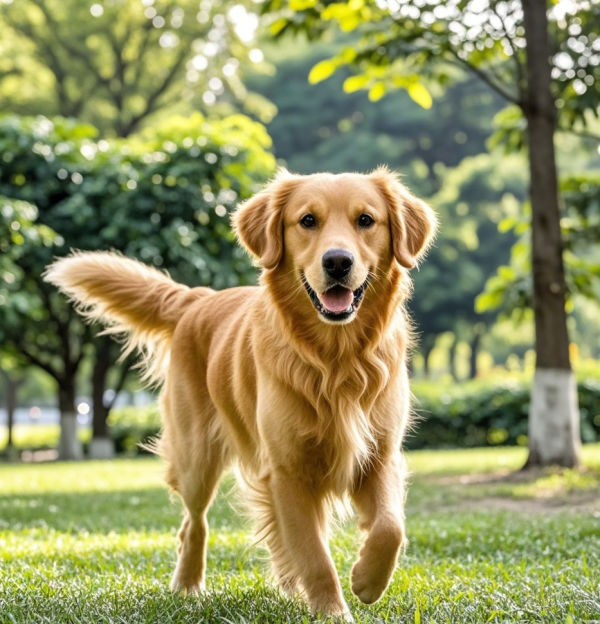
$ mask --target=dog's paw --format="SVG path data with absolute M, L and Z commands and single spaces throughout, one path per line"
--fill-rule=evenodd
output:
M 371 532 L 361 550 L 359 558 L 351 570 L 351 585 L 353 593 L 365 604 L 371 604 L 379 600 L 385 591 L 393 574 L 396 565 L 398 553 L 405 542 L 403 525 L 398 522 L 389 522 L 372 528 Z
M 193 581 L 182 579 L 176 573 L 173 577 L 170 586 L 171 592 L 186 595 L 198 595 L 206 590 L 204 581 Z
M 388 570 L 382 570 L 378 565 L 377 560 L 361 557 L 357 563 L 353 566 L 351 574 L 351 587 L 354 594 L 365 604 L 372 604 L 381 598 L 387 587 L 391 575 Z

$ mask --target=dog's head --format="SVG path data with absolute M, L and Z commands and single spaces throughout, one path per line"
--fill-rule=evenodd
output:
M 436 219 L 432 210 L 408 191 L 400 182 L 397 176 L 385 168 L 381 168 L 369 175 L 351 174 L 317 174 L 306 176 L 293 175 L 283 170 L 256 196 L 240 205 L 233 218 L 234 227 L 240 241 L 248 249 L 265 271 L 278 272 L 302 285 L 322 321 L 338 324 L 347 323 L 355 319 L 369 280 L 388 273 L 394 261 L 406 268 L 414 267 L 429 245 L 436 228 Z

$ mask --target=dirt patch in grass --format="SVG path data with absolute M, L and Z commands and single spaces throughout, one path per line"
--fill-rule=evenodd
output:
M 526 514 L 556 514 L 561 513 L 576 514 L 585 513 L 600 518 L 600 495 L 596 492 L 588 492 L 575 495 L 555 497 L 519 498 L 505 497 L 487 497 L 464 499 L 460 505 L 462 509 L 468 508 L 477 511 L 505 511 Z
M 480 511 L 507 511 L 525 514 L 590 513 L 600 518 L 600 475 L 598 471 L 585 468 L 580 470 L 532 469 L 524 471 L 504 471 L 491 473 L 458 475 L 425 478 L 423 482 L 445 488 L 450 507 Z

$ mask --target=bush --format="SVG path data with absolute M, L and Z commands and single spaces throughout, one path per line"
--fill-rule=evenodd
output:
M 416 400 L 414 406 L 416 416 L 412 433 L 408 436 L 405 446 L 409 449 L 434 448 L 459 448 L 504 445 L 526 445 L 530 399 L 530 388 L 522 381 L 506 381 L 492 384 L 479 382 L 456 385 L 447 389 L 420 384 L 415 385 Z M 584 442 L 594 442 L 600 440 L 600 380 L 585 380 L 578 383 L 582 438 Z
M 143 407 L 137 407 L 133 406 L 111 410 L 108 421 L 110 436 L 114 440 L 116 452 L 132 454 L 137 453 L 150 453 L 140 445 L 147 444 L 161 432 L 161 419 L 157 403 Z
M 416 416 L 412 431 L 406 439 L 405 448 L 410 449 L 437 448 L 465 448 L 504 445 L 526 445 L 530 396 L 529 386 L 525 381 L 508 379 L 501 382 L 477 381 L 450 386 L 418 382 L 414 384 L 415 396 L 414 409 Z M 142 407 L 130 407 L 113 410 L 109 418 L 110 432 L 119 453 L 149 452 L 137 446 L 148 442 L 160 433 L 161 422 L 157 404 Z M 587 443 L 600 441 L 600 380 L 590 379 L 578 383 L 582 440 Z

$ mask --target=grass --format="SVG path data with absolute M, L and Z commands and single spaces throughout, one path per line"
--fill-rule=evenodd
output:
M 0 466 L 0 622 L 97 623 L 162 623 L 312 622 L 301 602 L 283 598 L 265 577 L 264 552 L 253 544 L 248 526 L 232 506 L 231 479 L 224 486 L 210 513 L 211 532 L 208 567 L 209 592 L 201 598 L 170 595 L 168 585 L 175 561 L 176 532 L 180 518 L 180 505 L 171 503 L 162 482 L 160 461 L 153 459 L 64 464 Z M 448 622 L 460 624 L 487 622 L 569 622 L 600 621 L 600 444 L 585 447 L 585 473 L 549 471 L 526 479 L 507 475 L 524 460 L 522 449 L 414 452 L 409 459 L 413 473 L 407 508 L 407 520 L 410 543 L 384 599 L 369 608 L 352 597 L 347 579 L 361 537 L 351 523 L 335 533 L 331 547 L 353 615 L 358 622 Z

